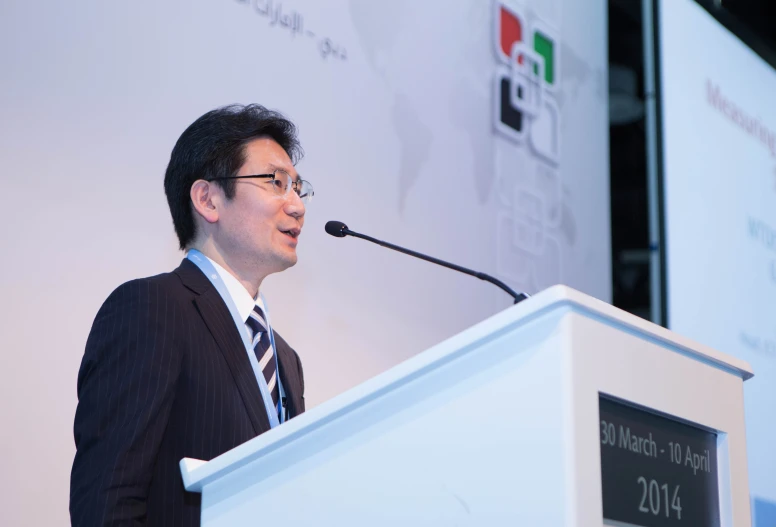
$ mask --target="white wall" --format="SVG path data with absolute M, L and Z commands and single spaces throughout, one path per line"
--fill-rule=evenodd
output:
M 350 227 L 493 274 L 530 293 L 560 281 L 605 300 L 610 299 L 605 0 L 524 0 L 515 9 L 530 23 L 541 20 L 557 38 L 560 158 L 553 164 L 538 158 L 527 139 L 516 143 L 493 131 L 494 78 L 499 64 L 494 51 L 494 3 L 479 0 L 433 1 L 298 0 L 273 4 L 270 10 L 301 14 L 304 29 L 297 35 L 261 13 L 268 1 L 208 0 L 37 2 L 9 0 L 0 5 L 0 166 L 5 197 L 0 258 L 0 361 L 0 448 L 6 457 L 0 489 L 4 525 L 66 525 L 77 373 L 91 321 L 108 293 L 124 280 L 172 270 L 180 259 L 161 183 L 172 146 L 185 127 L 208 109 L 234 102 L 257 102 L 284 112 L 298 124 L 306 156 L 297 168 L 317 189 L 300 242 L 300 263 L 290 271 L 267 280 L 265 290 L 276 326 L 300 353 L 305 365 L 308 401 L 313 406 L 511 304 L 508 296 L 485 283 L 351 239 L 337 240 L 324 234 L 323 225 L 330 218 L 345 221 Z M 347 55 L 345 59 L 325 54 L 327 38 Z

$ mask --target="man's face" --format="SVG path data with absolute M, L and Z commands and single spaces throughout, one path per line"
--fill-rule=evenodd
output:
M 257 269 L 266 275 L 284 270 L 294 265 L 297 260 L 296 248 L 304 221 L 305 207 L 301 200 L 292 189 L 285 198 L 273 193 L 271 180 L 263 178 L 235 179 L 235 196 L 230 200 L 225 200 L 217 224 L 217 242 L 225 253 L 239 261 L 239 265 Z M 299 177 L 287 153 L 277 142 L 269 138 L 258 138 L 245 145 L 245 161 L 236 176 L 267 174 L 279 169 L 286 171 L 295 181 Z

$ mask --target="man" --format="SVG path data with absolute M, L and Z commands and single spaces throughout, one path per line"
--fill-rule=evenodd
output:
M 189 253 L 174 272 L 127 282 L 114 291 L 99 310 L 89 336 L 78 377 L 78 402 L 74 430 L 77 451 L 71 474 L 70 510 L 72 525 L 141 525 L 191 526 L 200 524 L 200 495 L 184 491 L 178 464 L 185 457 L 209 460 L 304 411 L 302 367 L 298 356 L 272 327 L 259 289 L 265 277 L 296 264 L 296 248 L 304 221 L 305 205 L 314 194 L 309 183 L 300 179 L 294 166 L 301 153 L 294 125 L 279 114 L 257 105 L 224 107 L 204 114 L 181 135 L 173 150 L 163 183 L 181 249 Z

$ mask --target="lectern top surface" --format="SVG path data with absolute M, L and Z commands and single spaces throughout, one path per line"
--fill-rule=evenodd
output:
M 587 295 L 569 287 L 561 285 L 555 285 L 531 297 L 533 311 L 540 311 L 565 304 L 574 306 L 583 314 L 625 327 L 642 335 L 667 344 L 680 349 L 686 353 L 714 364 L 739 375 L 744 381 L 754 376 L 752 368 L 746 361 L 711 348 L 630 313 L 621 310 L 607 303 Z M 513 308 L 519 308 L 524 302 Z
M 442 342 L 406 361 L 312 409 L 308 412 L 241 445 L 206 463 L 188 459 L 181 460 L 181 469 L 186 489 L 192 491 L 202 490 L 203 486 L 240 466 L 259 458 L 311 431 L 327 424 L 392 390 L 422 376 L 427 372 L 460 355 L 461 350 L 470 350 L 505 331 L 514 331 L 540 318 L 565 310 L 633 334 L 739 377 L 745 380 L 753 376 L 750 366 L 744 361 L 727 355 L 674 333 L 664 328 L 565 286 L 558 285 L 547 289 L 522 302 L 503 311 Z

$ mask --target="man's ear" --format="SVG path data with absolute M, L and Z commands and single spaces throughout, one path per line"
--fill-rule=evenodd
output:
M 215 185 L 210 182 L 201 179 L 194 182 L 190 191 L 190 197 L 194 211 L 209 223 L 214 223 L 218 221 L 219 217 L 219 211 L 218 206 L 220 203 L 220 189 L 216 189 Z

